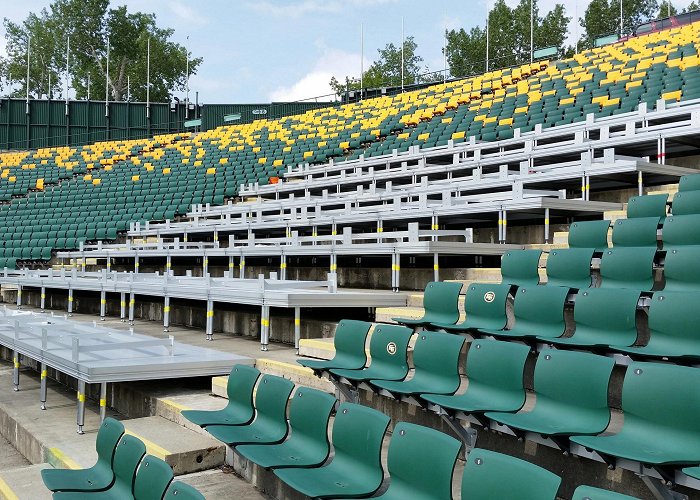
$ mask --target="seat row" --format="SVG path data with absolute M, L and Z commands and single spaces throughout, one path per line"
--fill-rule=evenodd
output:
M 233 367 L 228 383 L 229 402 L 226 408 L 216 411 L 182 411 L 183 416 L 206 430 L 214 437 L 235 448 L 236 452 L 260 466 L 273 471 L 276 476 L 296 490 L 313 498 L 368 498 L 452 500 L 453 475 L 462 443 L 434 429 L 405 422 L 396 423 L 388 447 L 387 465 L 390 481 L 386 488 L 381 458 L 382 445 L 390 423 L 389 417 L 376 410 L 352 403 L 340 403 L 330 394 L 306 387 L 295 387 L 291 381 L 271 375 L 262 375 L 253 367 L 239 365 Z M 531 463 L 492 451 L 475 448 L 470 451 L 462 477 L 461 497 L 471 499 L 514 498 L 538 500 L 555 499 L 561 478 Z M 632 497 L 583 486 L 576 491 L 574 499 L 593 498 L 628 499 Z M 328 429 L 335 406 L 330 443 L 328 439 Z M 289 423 L 286 417 L 287 401 L 294 390 L 289 409 Z M 328 462 L 332 442 L 333 456 Z
M 173 480 L 173 471 L 165 461 L 151 455 L 147 455 L 144 443 L 136 437 L 126 434 L 122 423 L 112 418 L 106 418 L 98 431 L 96 442 L 98 459 L 95 465 L 86 469 L 43 469 L 41 473 L 44 484 L 53 494 L 55 500 L 109 500 L 204 500 L 204 496 L 191 486 L 185 483 Z
M 343 320 L 338 327 L 334 341 L 337 353 L 332 360 L 298 360 L 301 365 L 311 368 L 318 375 L 325 373 L 338 383 L 348 384 L 356 388 L 361 386 L 399 400 L 413 400 L 425 408 L 431 408 L 487 426 L 506 425 L 517 437 L 529 432 L 549 438 L 564 451 L 575 451 L 575 444 L 595 451 L 610 464 L 620 457 L 664 470 L 700 464 L 700 368 L 652 362 L 633 362 L 627 368 L 622 387 L 622 408 L 625 420 L 617 433 L 605 433 L 612 421 L 608 398 L 615 359 L 585 352 L 543 349 L 536 358 L 534 365 L 534 406 L 523 411 L 527 398 L 525 383 L 530 348 L 523 344 L 486 339 L 468 342 L 463 337 L 425 331 L 416 334 L 412 354 L 414 370 L 409 378 L 408 349 L 414 335 L 411 329 L 396 325 L 377 324 L 372 331 L 369 343 L 370 364 L 364 347 L 372 325 L 364 322 Z M 462 383 L 460 372 L 466 373 L 468 383 L 466 391 L 458 391 Z M 460 359 L 466 343 L 468 347 L 465 366 L 461 366 Z M 686 473 L 699 478 L 698 469 L 687 468 Z
M 632 289 L 611 289 L 595 288 L 580 290 L 573 295 L 567 287 L 547 286 L 522 286 L 516 289 L 508 284 L 473 283 L 468 286 L 464 304 L 466 319 L 459 323 L 458 299 L 462 285 L 456 282 L 431 282 L 426 287 L 424 297 L 425 314 L 420 318 L 392 318 L 397 322 L 406 326 L 468 334 L 477 337 L 489 336 L 526 342 L 578 347 L 626 354 L 634 359 L 655 358 L 683 363 L 700 363 L 700 339 L 694 326 L 700 322 L 700 312 L 696 306 L 700 301 L 700 292 L 655 292 L 651 297 Z M 567 320 L 566 309 L 573 301 L 573 320 Z M 513 319 L 509 318 L 508 308 L 513 297 Z M 647 321 L 641 320 L 641 311 L 647 312 Z

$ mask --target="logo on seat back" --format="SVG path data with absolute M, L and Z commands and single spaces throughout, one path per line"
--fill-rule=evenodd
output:
M 393 355 L 396 353 L 397 347 L 395 343 L 393 342 L 389 342 L 386 347 L 388 354 Z
M 483 298 L 485 302 L 490 303 L 494 301 L 495 299 L 495 294 L 493 291 L 489 291 L 485 293 Z

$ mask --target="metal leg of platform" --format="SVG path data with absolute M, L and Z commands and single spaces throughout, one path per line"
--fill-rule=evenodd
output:
M 123 291 L 120 296 L 120 320 L 121 322 L 125 322 L 126 314 L 126 295 Z
M 270 315 L 270 306 L 262 306 L 261 315 L 261 351 L 268 351 L 269 337 Z
M 638 194 L 639 196 L 643 195 L 643 185 L 644 187 L 643 180 L 643 174 L 640 170 L 638 173 Z
M 17 290 L 16 305 L 17 309 L 21 309 L 22 301 L 22 286 L 20 285 L 19 284 Z
M 106 266 L 108 274 L 110 271 L 111 273 L 111 257 L 108 257 L 106 260 Z
M 331 273 L 335 273 L 337 270 L 337 255 L 333 253 L 331 253 L 330 258 L 330 268 L 329 268 Z
M 461 422 L 445 414 L 440 414 L 441 419 L 458 435 L 460 439 L 464 444 L 464 452 L 465 458 L 468 453 L 476 446 L 477 432 L 473 427 L 464 427 Z
M 202 262 L 202 276 L 205 277 L 207 276 L 208 272 L 208 258 L 205 256 L 204 255 Z
M 41 410 L 46 410 L 47 392 L 47 368 L 45 363 L 41 363 L 40 382 L 40 399 L 41 407 L 40 405 Z
M 42 286 L 41 288 L 40 297 L 40 306 L 41 312 L 44 312 L 45 310 L 46 289 L 46 288 Z
M 544 223 L 544 242 L 546 245 L 549 241 L 550 237 L 550 210 L 549 208 L 545 208 Z
M 105 321 L 106 313 L 106 293 L 104 290 L 100 292 L 100 319 L 101 321 Z
M 434 252 L 433 257 L 434 262 L 433 266 L 434 276 L 434 281 L 438 282 L 439 280 L 440 282 L 439 261 L 439 254 Z
M 396 292 L 398 288 L 397 284 L 396 269 L 397 265 L 396 263 L 397 259 L 397 255 L 396 254 L 392 254 L 391 259 L 392 257 L 391 266 L 391 283 L 392 291 Z
M 245 267 L 246 263 L 245 260 L 245 256 L 241 256 L 239 264 L 240 275 L 239 276 L 242 280 L 245 276 Z
M 100 419 L 100 423 L 104 422 L 106 416 L 107 400 L 107 384 L 108 383 L 104 382 L 100 384 L 100 399 L 99 403 Z
M 170 255 L 167 255 L 166 260 L 166 274 L 170 274 L 172 266 L 172 260 Z
M 233 278 L 234 276 L 234 271 L 235 265 L 234 258 L 235 257 L 231 256 L 229 258 L 228 268 L 229 274 L 229 278 Z
M 84 433 L 83 426 L 84 428 L 85 412 L 85 389 L 86 385 L 84 381 L 78 379 L 77 402 L 77 433 L 82 435 Z
M 129 303 L 128 314 L 128 321 L 129 325 L 133 325 L 134 323 L 134 315 L 135 299 L 135 295 L 132 291 L 132 293 L 130 293 Z
M 81 271 L 84 272 L 86 271 L 86 261 L 85 257 L 82 257 L 81 260 Z
M 137 254 L 134 259 L 134 273 L 137 274 L 139 273 L 140 262 L 139 261 L 139 257 Z
M 68 317 L 72 316 L 73 310 L 73 303 L 74 301 L 73 292 L 72 288 L 68 288 L 68 307 L 67 305 L 68 312 Z
M 396 254 L 395 277 L 396 275 L 395 291 L 398 292 L 400 291 L 400 254 Z
M 498 227 L 498 241 L 499 243 L 503 243 L 503 211 L 499 209 L 498 214 L 498 223 L 497 221 Z
M 300 307 L 295 307 L 294 310 L 295 317 L 294 320 L 294 340 L 295 344 L 296 354 L 299 354 L 300 338 L 301 333 L 300 328 Z
M 280 256 L 280 280 L 286 280 L 287 265 L 286 254 L 285 256 L 284 254 Z
M 671 490 L 662 480 L 644 475 L 639 476 L 649 489 L 656 500 L 688 500 L 688 496 Z
M 15 392 L 19 391 L 20 375 L 20 369 L 19 354 L 17 351 L 13 351 L 13 389 Z
M 213 304 L 213 300 L 207 300 L 206 321 L 206 340 L 211 341 L 213 340 L 213 319 L 214 313 Z
M 505 244 L 507 241 L 507 211 L 503 209 L 502 225 L 503 243 Z
M 163 319 L 163 331 L 168 333 L 169 329 L 170 309 L 170 297 L 166 294 L 164 298 Z

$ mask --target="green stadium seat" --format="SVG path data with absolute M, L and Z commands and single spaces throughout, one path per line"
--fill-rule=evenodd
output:
M 546 269 L 548 286 L 560 286 L 579 289 L 588 288 L 591 286 L 591 264 L 595 249 L 593 248 L 570 248 L 568 249 L 561 249 L 551 250 L 548 256 Z
M 41 471 L 42 480 L 47 488 L 52 491 L 98 491 L 105 490 L 110 487 L 114 480 L 114 474 L 112 470 L 112 462 L 115 450 L 120 439 L 124 433 L 124 427 L 122 423 L 108 416 L 101 425 L 96 438 L 96 448 L 98 456 L 96 464 L 90 468 L 74 470 L 64 469 L 45 469 Z
M 572 336 L 555 338 L 541 338 L 541 340 L 558 345 L 566 345 L 596 347 L 606 347 L 610 344 L 625 346 L 633 345 L 637 339 L 636 316 L 636 309 L 639 298 L 641 292 L 630 289 L 594 289 L 579 292 L 576 296 L 574 312 L 575 330 Z
M 305 387 L 298 387 L 290 403 L 289 420 L 291 430 L 289 439 L 281 443 L 273 445 L 243 445 L 236 448 L 238 453 L 262 467 L 267 468 L 296 467 L 315 467 L 320 465 L 328 458 L 330 450 L 327 433 L 331 413 L 337 401 L 335 397 L 323 392 Z
M 657 194 L 655 195 L 647 195 L 631 197 L 628 201 L 627 212 L 628 219 L 638 218 L 655 217 L 664 218 L 666 215 L 666 208 L 668 200 L 668 194 Z
M 623 352 L 632 356 L 666 358 L 687 362 L 697 362 L 700 358 L 700 338 L 697 334 L 697 326 L 700 322 L 700 313 L 697 308 L 700 298 L 700 291 L 694 292 L 664 292 L 654 294 L 649 307 L 649 325 L 650 337 L 648 343 L 643 346 L 635 346 L 613 345 L 609 346 L 618 351 Z
M 367 367 L 358 370 L 342 369 L 331 369 L 330 373 L 337 377 L 344 378 L 352 382 L 368 381 L 373 379 L 390 380 L 403 380 L 408 373 L 407 349 L 411 337 L 413 333 L 411 329 L 402 326 L 380 324 L 375 326 L 370 341 L 370 348 L 371 364 Z
M 538 268 L 541 255 L 541 250 L 512 250 L 504 253 L 501 263 L 501 267 L 502 283 L 520 286 L 532 286 L 539 284 L 539 273 Z
M 506 338 L 532 338 L 536 337 L 547 338 L 556 338 L 564 334 L 566 327 L 564 309 L 569 290 L 565 287 L 547 286 L 520 287 L 515 295 L 514 310 L 515 324 L 509 330 L 497 330 L 479 329 L 478 333 Z
M 672 212 L 674 216 L 700 214 L 700 191 L 691 191 L 687 192 L 679 192 L 674 195 L 672 207 Z
M 679 192 L 684 192 L 691 191 L 700 190 L 700 174 L 690 174 L 681 177 L 679 181 L 678 188 Z
M 408 326 L 426 326 L 433 322 L 440 323 L 455 324 L 459 319 L 459 313 L 458 304 L 459 296 L 462 286 L 462 282 L 430 282 L 425 287 L 423 299 L 423 306 L 425 310 L 423 317 L 418 319 L 402 318 L 392 318 L 395 322 Z
M 162 500 L 205 500 L 205 497 L 197 489 L 186 483 L 179 481 L 173 481 L 168 488 Z
M 430 327 L 456 333 L 463 332 L 471 332 L 480 328 L 492 330 L 499 330 L 505 328 L 508 320 L 506 306 L 511 285 L 507 284 L 473 283 L 467 287 L 464 307 L 466 316 L 464 322 L 456 324 L 431 323 Z
M 657 231 L 661 220 L 660 217 L 645 217 L 633 219 L 620 219 L 616 220 L 613 226 L 612 239 L 613 247 L 657 247 Z
M 355 498 L 370 496 L 378 490 L 383 480 L 383 472 L 381 464 L 381 448 L 383 439 L 390 422 L 389 417 L 373 409 L 350 403 L 343 403 L 339 406 L 332 428 L 332 441 L 335 453 L 329 464 L 316 468 L 295 468 L 277 469 L 273 471 L 282 481 L 306 496 L 330 498 L 336 497 Z
M 638 498 L 623 494 L 589 486 L 581 485 L 576 488 L 573 494 L 572 500 L 639 500 Z
M 454 469 L 461 446 L 459 441 L 439 431 L 426 427 L 400 421 L 394 428 L 389 445 L 387 463 L 388 471 L 391 479 L 387 492 L 372 498 L 380 498 L 386 500 L 403 500 L 407 499 L 424 500 L 452 500 L 452 481 Z
M 210 425 L 247 425 L 254 417 L 253 391 L 260 374 L 256 368 L 243 365 L 234 365 L 228 378 L 227 388 L 228 404 L 224 409 L 211 411 L 197 410 L 184 410 L 180 413 L 189 421 L 203 427 Z
M 515 430 L 534 432 L 548 437 L 601 433 L 606 429 L 610 421 L 610 411 L 608 407 L 608 387 L 615 361 L 611 358 L 580 352 L 545 349 L 540 352 L 535 367 L 534 380 L 535 404 L 531 410 L 518 413 L 486 412 L 486 417 Z
M 165 493 L 174 476 L 173 471 L 169 464 L 162 460 L 151 455 L 146 455 L 140 464 L 137 471 L 134 483 L 134 500 L 142 500 L 161 499 Z
M 469 453 L 464 470 L 461 488 L 461 498 L 467 500 L 513 499 L 524 500 L 555 500 L 561 481 L 560 477 L 540 467 L 520 459 L 492 451 L 475 448 Z
M 459 362 L 459 357 L 465 341 L 463 337 L 436 332 L 429 332 L 425 331 L 419 333 L 413 349 L 413 362 L 415 370 L 413 377 L 405 381 L 379 380 L 371 380 L 372 385 L 396 395 L 411 395 L 429 392 L 436 394 L 453 394 L 460 387 Z
M 146 453 L 146 448 L 142 441 L 130 435 L 124 434 L 121 438 L 118 444 L 114 455 L 113 468 L 115 479 L 109 489 L 97 492 L 91 491 L 61 491 L 54 493 L 53 498 L 56 500 L 87 500 L 91 499 L 96 500 L 122 500 L 132 498 L 133 494 L 133 486 L 135 474 L 138 466 Z
M 622 389 L 622 409 L 624 416 L 623 425 L 617 433 L 603 436 L 572 436 L 572 441 L 605 457 L 617 457 L 640 462 L 648 466 L 675 464 L 700 464 L 700 421 L 697 417 L 700 413 L 700 372 L 697 368 L 658 363 L 635 362 L 628 366 Z
M 696 479 L 700 479 L 700 466 L 695 466 L 697 467 L 690 467 L 682 469 L 682 472 L 689 476 L 694 478 Z
M 691 292 L 696 291 L 700 291 L 700 246 L 680 246 L 667 251 L 664 261 L 664 281 L 665 279 L 664 291 L 675 292 L 686 291 Z
M 207 425 L 205 429 L 211 436 L 220 441 L 232 446 L 243 444 L 269 444 L 278 443 L 284 440 L 288 432 L 286 413 L 287 402 L 294 388 L 294 383 L 282 377 L 266 374 L 261 377 L 255 393 L 255 419 L 250 423 L 243 425 Z
M 484 339 L 471 342 L 466 361 L 466 372 L 469 383 L 466 391 L 460 394 L 448 395 L 424 394 L 420 395 L 424 400 L 452 411 L 461 411 L 468 414 L 490 411 L 516 412 L 524 405 L 526 396 L 524 385 L 524 369 L 530 350 L 528 346 L 522 344 Z
M 654 261 L 656 254 L 656 249 L 651 247 L 641 247 L 637 248 L 612 248 L 605 251 L 600 264 L 601 288 L 628 288 L 638 290 L 651 290 L 654 284 Z
M 360 369 L 364 367 L 367 361 L 367 357 L 365 346 L 372 324 L 367 322 L 345 319 L 340 321 L 336 329 L 333 341 L 335 349 L 335 354 L 332 360 L 317 360 L 297 359 L 298 363 L 315 371 L 321 371 L 333 368 L 352 369 Z
M 700 246 L 700 215 L 696 214 L 691 214 L 687 215 L 674 215 L 667 218 L 664 224 L 662 232 L 663 244 L 663 248 L 667 250 L 681 246 L 689 245 L 696 246 Z

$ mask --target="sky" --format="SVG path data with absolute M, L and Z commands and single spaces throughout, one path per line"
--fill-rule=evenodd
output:
M 204 57 L 204 62 L 190 81 L 191 95 L 199 91 L 199 103 L 264 103 L 272 101 L 293 101 L 331 94 L 328 83 L 333 75 L 342 80 L 347 76 L 359 76 L 361 65 L 361 25 L 364 32 L 364 69 L 368 68 L 377 55 L 377 49 L 391 42 L 400 47 L 402 16 L 405 36 L 414 36 L 418 46 L 417 52 L 431 71 L 441 70 L 445 66 L 442 54 L 444 28 L 468 28 L 483 25 L 490 0 L 202 0 L 195 2 L 180 0 L 120 0 L 111 2 L 111 6 L 126 5 L 129 11 L 155 12 L 159 26 L 174 28 L 174 41 L 187 45 L 194 57 Z M 0 15 L 19 23 L 31 12 L 38 12 L 50 4 L 50 0 L 1 0 Z M 559 0 L 566 8 L 568 17 L 582 16 L 589 0 Z M 541 14 L 551 9 L 557 0 L 539 0 Z M 4 28 L 0 26 L 0 55 L 5 55 Z M 673 5 L 681 9 L 691 0 L 674 0 Z M 574 37 L 577 28 L 572 20 L 569 34 Z M 505 0 L 512 7 L 519 0 Z

